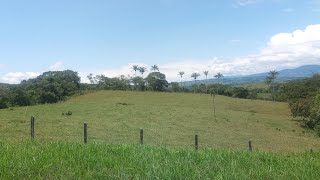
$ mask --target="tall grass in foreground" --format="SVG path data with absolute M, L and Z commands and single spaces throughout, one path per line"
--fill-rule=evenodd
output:
M 36 143 L 9 144 L 4 142 L 0 142 L 0 179 L 110 179 L 316 179 L 320 177 L 320 152 L 310 152 L 299 154 L 279 154 L 256 152 L 213 150 L 204 150 L 196 151 L 189 149 L 174 149 L 162 147 L 157 147 L 133 145 L 119 145 L 91 144 L 85 145 L 74 143 Z

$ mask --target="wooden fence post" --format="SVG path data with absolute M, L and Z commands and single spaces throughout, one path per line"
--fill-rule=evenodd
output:
M 88 127 L 86 122 L 84 122 L 84 143 L 87 144 L 88 137 L 88 133 L 87 129 Z
M 35 125 L 34 127 L 35 123 L 35 119 L 32 115 L 31 120 L 31 136 L 32 142 L 34 140 L 35 136 Z
M 251 153 L 252 149 L 252 141 L 249 141 L 249 150 Z
M 143 138 L 144 134 L 142 127 L 140 130 L 140 144 L 143 145 L 143 141 L 144 137 Z
M 198 132 L 196 132 L 195 135 L 195 150 L 198 150 L 199 149 L 199 145 L 198 142 L 199 144 L 198 139 Z

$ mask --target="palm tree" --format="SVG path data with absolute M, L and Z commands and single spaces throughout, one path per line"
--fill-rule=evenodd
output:
M 132 68 L 133 71 L 135 71 L 135 77 L 136 75 L 136 71 L 140 70 L 139 69 L 139 66 L 137 65 L 133 65 Z
M 196 82 L 196 79 L 201 75 L 198 73 L 192 73 L 191 75 L 192 79 L 193 77 Z
M 195 82 L 194 89 L 194 94 L 196 91 L 197 87 L 196 83 L 196 79 L 200 76 L 200 74 L 195 72 L 196 73 L 192 73 L 191 75 L 192 79 L 193 77 Z
M 206 81 L 207 79 L 207 78 L 209 71 L 205 70 L 207 71 L 203 71 L 203 72 L 206 77 Z
M 214 77 L 218 79 L 218 84 L 220 84 L 220 78 L 223 78 L 224 77 L 222 73 L 221 75 L 220 71 L 219 73 L 214 76 Z M 219 89 L 218 87 L 217 94 L 219 94 Z
M 138 70 L 141 74 L 142 76 L 143 79 L 143 75 L 147 70 L 147 68 L 143 67 L 139 67 Z
M 207 79 L 207 78 L 209 71 L 207 70 L 205 71 L 203 71 L 203 72 L 206 77 L 206 83 L 205 81 L 206 87 L 206 94 L 208 90 Z
M 155 71 L 153 72 L 158 71 L 159 71 L 159 67 L 157 65 L 153 65 L 152 67 L 151 65 L 151 71 Z
M 183 75 L 186 73 L 182 71 L 180 72 L 178 72 L 178 74 L 181 78 L 181 83 L 182 85 L 182 81 Z
M 214 77 L 218 79 L 218 83 L 221 77 L 222 79 L 224 77 L 222 73 L 221 75 L 220 71 L 219 73 L 214 76 Z

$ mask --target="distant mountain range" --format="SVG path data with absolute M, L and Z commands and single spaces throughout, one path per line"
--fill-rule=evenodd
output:
M 279 74 L 277 80 L 282 82 L 290 80 L 299 79 L 313 76 L 315 74 L 320 74 L 320 65 L 305 65 L 300 67 L 292 69 L 285 69 L 277 72 L 279 72 Z M 266 76 L 268 76 L 268 72 L 263 72 L 265 73 L 261 73 L 243 76 L 226 76 L 222 79 L 220 79 L 220 83 L 227 84 L 245 84 L 256 83 L 260 83 L 265 81 Z M 219 81 L 216 79 L 209 79 L 207 80 L 197 80 L 197 83 L 205 83 L 207 84 L 212 83 L 216 83 Z M 190 85 L 194 84 L 194 81 L 185 82 L 185 85 Z
M 9 84 L 4 83 L 0 83 L 0 86 L 8 86 Z

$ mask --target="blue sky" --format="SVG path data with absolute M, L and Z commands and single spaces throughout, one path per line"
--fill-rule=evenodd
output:
M 132 74 L 129 69 L 132 64 L 137 64 L 148 67 L 154 64 L 159 65 L 163 72 L 167 74 L 169 80 L 176 80 L 178 71 L 183 70 L 188 74 L 195 71 L 200 72 L 208 70 L 213 74 L 219 72 L 229 75 L 239 75 L 248 74 L 280 68 L 288 68 L 306 64 L 320 63 L 319 43 L 320 39 L 320 0 L 215 0 L 89 0 L 29 0 L 12 0 L 0 3 L 0 82 L 16 83 L 25 78 L 33 77 L 44 71 L 70 69 L 78 71 L 82 77 L 90 73 L 98 74 L 102 73 L 111 76 Z M 279 33 L 287 33 L 288 37 Z

